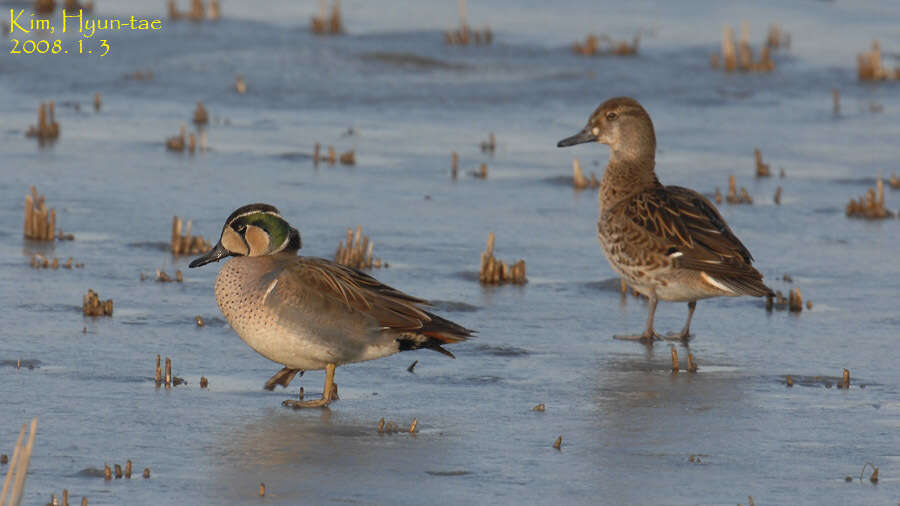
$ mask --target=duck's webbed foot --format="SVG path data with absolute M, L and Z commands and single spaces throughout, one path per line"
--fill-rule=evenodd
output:
M 266 390 L 273 391 L 276 385 L 280 385 L 286 388 L 298 373 L 302 376 L 304 371 L 300 369 L 292 369 L 285 367 L 278 372 L 266 381 L 264 387 Z
M 614 339 L 621 340 L 629 340 L 638 341 L 644 344 L 651 344 L 655 341 L 663 339 L 655 332 L 653 324 L 655 312 L 658 300 L 655 294 L 649 297 L 649 308 L 647 321 L 645 331 L 639 335 L 613 335 Z
M 319 399 L 307 401 L 303 401 L 290 399 L 283 401 L 282 405 L 286 407 L 291 407 L 295 409 L 310 408 L 319 408 L 326 407 L 334 400 L 338 400 L 337 386 L 334 382 L 335 364 L 327 364 L 326 369 L 325 384 L 322 397 Z
M 649 344 L 655 341 L 663 340 L 656 332 L 651 329 L 649 332 L 645 332 L 641 334 L 619 335 L 614 335 L 613 338 L 619 340 L 638 341 L 645 344 Z

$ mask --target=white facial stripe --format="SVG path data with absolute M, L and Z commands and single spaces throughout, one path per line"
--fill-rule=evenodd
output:
M 239 215 L 233 218 L 229 224 L 243 217 L 259 213 L 271 215 L 283 219 L 278 213 L 267 211 L 262 211 L 256 210 L 258 211 L 250 211 Z
M 285 249 L 289 243 L 291 239 L 291 235 L 289 232 L 282 244 L 276 249 L 271 251 L 271 254 L 277 253 Z
M 592 132 L 594 136 L 598 136 L 600 132 L 600 130 L 598 127 L 594 127 L 592 130 Z

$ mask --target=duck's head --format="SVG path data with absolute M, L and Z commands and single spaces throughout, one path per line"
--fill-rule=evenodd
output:
M 206 254 L 193 260 L 188 267 L 192 268 L 201 266 L 228 256 L 262 256 L 275 254 L 284 251 L 295 251 L 301 248 L 300 233 L 281 217 L 276 207 L 266 204 L 258 203 L 243 206 L 234 211 L 227 219 L 217 244 Z
M 637 100 L 627 97 L 616 97 L 606 101 L 597 108 L 590 117 L 584 129 L 572 136 L 558 142 L 557 147 L 565 147 L 588 142 L 597 142 L 611 146 L 612 157 L 635 158 L 651 158 L 655 156 L 656 143 L 653 125 L 649 115 Z

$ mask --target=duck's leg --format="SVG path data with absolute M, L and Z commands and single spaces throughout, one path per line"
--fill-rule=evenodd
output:
M 285 367 L 278 372 L 265 382 L 264 388 L 267 390 L 272 391 L 276 385 L 280 385 L 286 388 L 298 373 L 302 376 L 304 371 L 300 369 L 292 369 Z
M 688 310 L 689 308 L 688 317 L 686 323 L 682 331 L 676 334 L 674 333 L 665 335 L 666 340 L 679 340 L 687 342 L 691 338 L 690 331 L 690 325 L 692 318 L 694 312 L 698 301 L 690 301 L 688 304 Z
M 645 331 L 639 335 L 614 335 L 614 339 L 621 340 L 635 340 L 647 343 L 661 339 L 654 330 L 653 325 L 656 307 L 658 300 L 656 294 L 649 296 L 649 311 Z
M 292 407 L 295 409 L 321 407 L 327 407 L 331 401 L 337 399 L 337 389 L 334 381 L 334 377 L 336 366 L 335 364 L 327 364 L 325 369 L 326 373 L 325 378 L 325 383 L 322 398 L 309 401 L 285 400 L 282 404 L 283 406 Z

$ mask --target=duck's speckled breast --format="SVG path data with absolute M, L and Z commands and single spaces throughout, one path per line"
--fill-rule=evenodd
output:
M 268 257 L 234 257 L 225 262 L 217 277 L 215 288 L 216 300 L 225 318 L 241 339 L 257 352 L 269 359 L 293 368 L 308 370 L 323 369 L 330 360 L 329 351 L 316 340 L 308 339 L 302 329 L 286 328 L 266 303 L 266 298 L 272 294 L 277 278 L 284 267 Z

